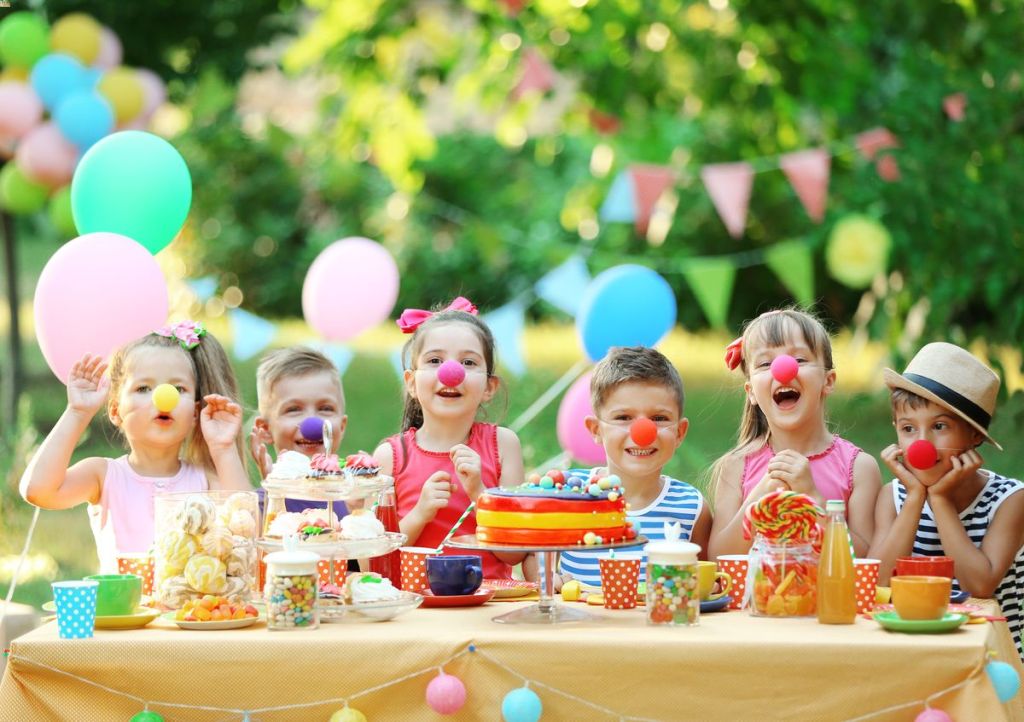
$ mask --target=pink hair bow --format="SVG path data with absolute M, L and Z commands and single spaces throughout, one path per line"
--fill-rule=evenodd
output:
M 742 342 L 742 336 L 733 341 L 726 347 L 725 362 L 729 370 L 735 370 L 741 363 L 743 359 Z
M 154 331 L 153 333 L 160 336 L 177 339 L 184 350 L 190 350 L 196 347 L 199 343 L 201 337 L 208 332 L 200 322 L 188 321 L 182 321 L 161 328 Z
M 418 327 L 436 313 L 428 310 L 414 309 L 405 309 L 397 321 L 397 324 L 403 333 L 407 334 L 415 332 Z M 462 311 L 473 315 L 477 315 L 477 307 L 467 299 L 460 296 L 455 299 L 449 306 L 441 311 Z

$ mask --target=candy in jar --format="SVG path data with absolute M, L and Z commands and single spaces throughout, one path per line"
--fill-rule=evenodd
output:
M 286 550 L 270 554 L 266 557 L 267 569 L 264 591 L 264 598 L 267 608 L 267 625 L 270 630 L 311 629 L 317 627 L 319 622 L 317 601 L 318 593 L 318 579 L 317 564 L 320 557 L 312 552 L 296 551 L 293 544 L 288 544 L 292 539 L 286 540 Z
M 647 559 L 646 582 L 646 608 L 648 625 L 681 625 L 690 626 L 698 624 L 700 605 L 698 574 L 698 556 L 700 549 L 699 545 L 679 540 L 679 524 L 665 525 L 665 540 L 649 542 L 644 548 Z
M 748 593 L 752 588 L 751 613 L 756 616 L 775 616 L 780 617 L 813 616 L 816 610 L 818 555 L 809 543 L 773 542 L 758 536 L 751 549 L 748 575 L 753 576 L 753 584 L 748 580 Z

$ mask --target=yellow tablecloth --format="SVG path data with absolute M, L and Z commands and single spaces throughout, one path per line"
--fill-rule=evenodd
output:
M 464 680 L 470 696 L 460 713 L 444 719 L 425 706 L 424 691 L 438 664 L 472 644 L 520 674 L 617 712 L 612 717 L 536 685 L 544 706 L 543 720 L 602 720 L 630 716 L 664 720 L 848 720 L 966 682 L 934 702 L 959 722 L 1023 718 L 1019 697 L 1012 706 L 999 703 L 983 669 L 988 648 L 1001 650 L 1001 658 L 1019 665 L 1004 624 L 967 625 L 955 633 L 912 636 L 887 632 L 862 617 L 852 626 L 823 626 L 810 619 L 756 619 L 743 612 L 707 614 L 696 628 L 646 627 L 642 609 L 615 612 L 587 606 L 597 621 L 553 626 L 496 624 L 490 619 L 518 605 L 493 604 L 467 609 L 419 609 L 388 623 L 335 623 L 312 631 L 270 633 L 264 626 L 220 632 L 183 631 L 160 620 L 140 631 L 100 631 L 90 640 L 58 640 L 55 623 L 47 624 L 15 641 L 0 689 L 0 720 L 128 720 L 142 705 L 58 672 L 54 669 L 154 702 L 174 702 L 242 710 L 344 697 L 423 669 L 423 675 L 351 700 L 373 722 L 389 720 L 497 720 L 503 695 L 523 682 L 479 653 L 466 654 L 444 668 Z M 341 703 L 253 715 L 253 720 L 325 720 Z M 169 720 L 240 720 L 242 714 L 153 706 Z M 872 717 L 878 720 L 913 720 L 922 706 Z

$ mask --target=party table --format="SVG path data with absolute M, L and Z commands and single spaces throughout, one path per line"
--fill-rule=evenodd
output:
M 160 620 L 142 630 L 98 631 L 92 640 L 60 640 L 53 622 L 16 639 L 0 689 L 0 719 L 127 720 L 143 706 L 125 694 L 147 701 L 168 720 L 242 720 L 241 710 L 323 702 L 306 707 L 252 713 L 251 720 L 327 720 L 345 697 L 382 685 L 349 701 L 373 722 L 389 720 L 497 720 L 503 697 L 528 679 L 544 705 L 543 720 L 615 720 L 627 717 L 664 720 L 839 720 L 856 718 L 947 690 L 932 702 L 958 721 L 1024 719 L 1020 698 L 1001 705 L 983 669 L 989 648 L 1021 668 L 1004 622 L 967 625 L 948 635 L 906 635 L 888 632 L 863 617 L 850 626 L 824 626 L 811 619 L 760 619 L 739 611 L 702 615 L 698 628 L 647 627 L 642 609 L 617 611 L 590 606 L 594 621 L 562 625 L 501 625 L 491 618 L 524 603 L 492 603 L 476 608 L 418 609 L 389 622 L 340 623 L 297 632 L 270 632 L 263 626 L 221 631 L 185 631 Z M 425 687 L 441 666 L 464 682 L 470 696 L 461 711 L 445 719 L 425 704 Z M 869 717 L 874 720 L 912 720 L 924 707 L 919 705 Z M 218 710 L 163 706 L 154 702 L 214 707 Z

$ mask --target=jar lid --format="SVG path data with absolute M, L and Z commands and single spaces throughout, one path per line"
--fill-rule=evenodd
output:
M 320 560 L 319 555 L 309 551 L 301 551 L 297 549 L 298 538 L 294 536 L 289 536 L 284 541 L 284 550 L 269 554 L 264 559 L 269 568 L 272 564 L 277 572 L 288 574 L 308 574 L 317 572 L 317 565 Z
M 657 563 L 680 564 L 696 563 L 701 547 L 695 543 L 675 540 L 650 541 L 644 548 L 649 560 Z

